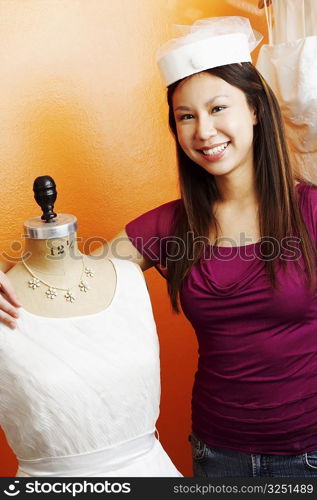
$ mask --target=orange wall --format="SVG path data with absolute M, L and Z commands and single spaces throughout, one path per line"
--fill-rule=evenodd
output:
M 1 119 L 0 124 L 0 184 L 1 188 L 0 207 L 1 248 L 14 256 L 18 255 L 20 237 L 23 220 L 40 214 L 33 199 L 32 186 L 35 176 L 49 174 L 55 179 L 59 193 L 56 205 L 56 211 L 75 214 L 79 221 L 79 236 L 86 238 L 93 236 L 110 238 L 130 220 L 143 212 L 178 196 L 173 140 L 168 132 L 165 93 L 155 62 L 156 49 L 169 37 L 172 23 L 189 24 L 199 18 L 226 15 L 249 16 L 255 28 L 264 33 L 264 16 L 256 8 L 257 0 L 27 0 L 0 0 L 1 31 L 0 36 L 1 65 L 0 98 Z M 159 422 L 160 439 L 183 475 L 191 475 L 190 447 L 186 437 L 190 431 L 190 410 L 191 388 L 197 360 L 197 347 L 193 331 L 185 319 L 171 314 L 163 279 L 151 269 L 147 274 L 161 344 L 162 388 L 161 416 Z M 16 460 L 0 434 L 0 476 L 15 474 Z

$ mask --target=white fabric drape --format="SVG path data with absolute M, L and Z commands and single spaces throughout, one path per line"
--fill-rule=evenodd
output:
M 272 5 L 265 8 L 269 38 L 269 44 L 261 47 L 256 67 L 265 78 L 275 93 L 280 104 L 285 124 L 288 143 L 294 168 L 301 177 L 311 181 L 317 184 L 317 65 L 316 61 L 317 53 L 317 0 L 273 0 Z

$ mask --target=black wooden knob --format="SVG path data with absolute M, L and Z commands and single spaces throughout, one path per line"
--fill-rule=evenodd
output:
M 52 177 L 48 176 L 41 176 L 36 178 L 33 185 L 34 197 L 38 205 L 41 207 L 43 214 L 40 218 L 46 222 L 52 222 L 57 215 L 54 211 L 54 204 L 56 200 L 57 196 L 56 185 Z

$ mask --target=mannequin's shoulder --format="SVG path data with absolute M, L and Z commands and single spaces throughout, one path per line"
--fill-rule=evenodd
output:
M 22 263 L 20 261 L 15 264 L 6 274 L 12 283 L 14 285 L 20 282 L 22 278 L 26 277 L 26 272 L 24 267 Z
M 139 265 L 133 262 L 129 259 L 116 258 L 111 256 L 111 258 L 104 256 L 85 255 L 85 267 L 89 268 L 96 274 L 108 275 L 112 275 L 118 268 L 124 271 L 130 271 L 134 273 L 136 272 L 142 276 L 144 275 Z
M 108 287 L 111 286 L 114 290 L 120 281 L 122 287 L 122 284 L 126 290 L 130 289 L 137 294 L 137 290 L 143 290 L 148 289 L 147 283 L 143 273 L 141 267 L 137 264 L 128 259 L 123 259 L 111 257 L 111 258 L 96 259 L 96 257 L 91 256 L 85 259 L 85 266 L 91 269 L 95 278 L 99 284 L 101 290 L 104 285 Z
M 119 269 L 123 272 L 126 273 L 140 275 L 144 281 L 144 275 L 140 265 L 128 259 L 116 258 L 112 257 L 109 259 L 111 264 L 116 270 Z
M 101 273 L 104 275 L 106 273 L 111 273 L 111 275 L 113 271 L 113 267 L 111 263 L 110 259 L 103 255 L 96 256 L 92 255 L 85 255 L 84 259 L 84 263 L 85 267 L 90 269 L 93 273 L 97 275 Z

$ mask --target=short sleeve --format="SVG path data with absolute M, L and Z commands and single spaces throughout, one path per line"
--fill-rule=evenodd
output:
M 299 184 L 297 190 L 298 188 L 299 201 L 299 205 L 308 231 L 317 246 L 317 187 L 312 185 L 304 184 Z
M 180 206 L 181 200 L 176 200 L 167 203 L 145 213 L 127 224 L 125 229 L 128 236 L 132 243 L 142 255 L 152 261 L 155 265 L 159 265 L 164 268 L 166 264 L 166 248 L 168 239 L 173 237 L 174 229 L 176 221 L 178 210 Z

